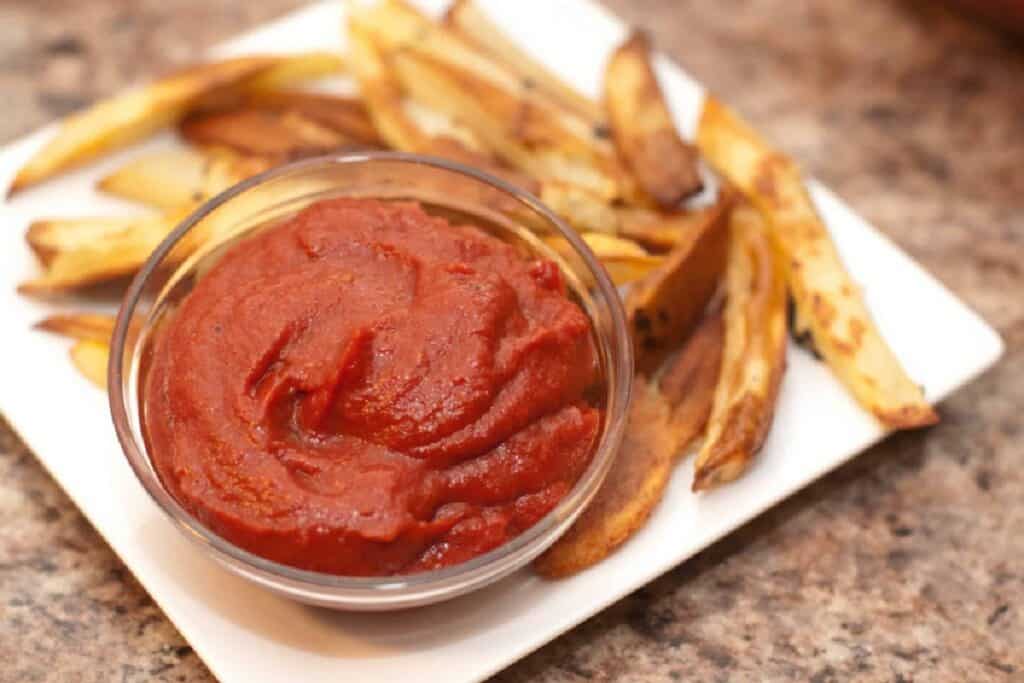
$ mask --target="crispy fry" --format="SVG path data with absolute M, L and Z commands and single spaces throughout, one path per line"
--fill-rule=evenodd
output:
M 410 106 L 403 98 L 400 87 L 391 70 L 390 66 L 359 26 L 355 23 L 350 30 L 350 62 L 371 117 L 381 136 L 389 145 L 401 151 L 435 155 L 482 169 L 529 191 L 536 191 L 538 185 L 527 175 L 504 167 L 484 151 L 476 137 L 471 131 L 455 123 L 448 117 L 422 105 Z
M 72 313 L 50 315 L 34 325 L 38 329 L 54 333 L 80 341 L 87 340 L 106 344 L 110 342 L 113 332 L 116 320 L 112 315 L 92 313 Z
M 347 139 L 373 146 L 379 146 L 383 144 L 370 118 L 364 103 L 356 98 L 291 90 L 265 91 L 251 94 L 244 99 L 243 106 L 247 108 L 285 112 L 295 112 L 316 123 L 340 134 Z
M 320 57 L 315 54 L 291 56 L 250 56 L 209 63 L 182 70 L 146 86 L 98 103 L 65 119 L 57 133 L 18 173 L 9 190 L 10 194 L 140 139 L 172 123 L 212 96 L 235 91 L 268 74 L 278 81 L 309 76 L 308 61 L 319 61 Z
M 706 315 L 677 355 L 669 361 L 659 379 L 659 390 L 671 409 L 670 427 L 678 444 L 677 457 L 681 457 L 703 432 L 710 416 L 721 364 L 725 331 L 721 309 L 717 308 Z
M 663 265 L 633 287 L 626 298 L 626 307 L 637 350 L 637 365 L 642 371 L 650 372 L 657 367 L 667 352 L 676 347 L 690 334 L 717 288 L 724 267 L 728 241 L 728 219 L 735 199 L 730 193 L 723 193 L 713 211 L 706 214 L 704 222 L 687 233 L 669 254 Z
M 107 385 L 107 368 L 110 349 L 108 343 L 89 339 L 84 339 L 76 342 L 70 349 L 70 356 L 73 364 L 80 373 L 99 388 L 106 389 Z
M 172 149 L 142 156 L 132 160 L 99 181 L 96 187 L 107 193 L 162 209 L 170 209 L 202 198 L 207 171 L 208 157 L 199 151 L 192 149 Z
M 262 93 L 276 91 L 297 82 L 307 81 L 343 73 L 347 70 L 345 59 L 340 53 L 324 51 L 316 51 L 292 55 L 286 55 L 269 69 L 244 83 L 243 88 L 245 93 Z
M 688 233 L 699 229 L 708 219 L 708 215 L 717 209 L 713 206 L 695 210 L 680 210 L 669 212 L 660 212 L 637 208 L 625 208 L 617 210 L 618 222 L 618 234 L 636 241 L 651 250 L 657 252 L 670 250 L 680 243 Z
M 615 209 L 598 196 L 581 187 L 558 181 L 546 181 L 540 187 L 540 199 L 553 211 L 565 220 L 578 231 L 614 234 L 618 232 L 620 224 L 619 216 Z
M 758 212 L 747 204 L 733 210 L 730 225 L 730 242 L 726 277 L 725 340 L 720 372 L 706 438 L 695 463 L 693 491 L 706 490 L 735 479 L 743 473 L 761 447 L 771 425 L 777 396 L 785 365 L 786 341 L 786 297 L 785 278 L 780 260 L 773 250 L 767 227 Z
M 120 234 L 135 224 L 139 219 L 131 217 L 103 217 L 99 218 L 65 219 L 51 219 L 35 221 L 30 225 L 26 235 L 26 240 L 37 257 L 44 266 L 48 266 L 58 253 L 88 246 L 103 241 L 112 235 Z
M 633 396 L 623 443 L 602 487 L 571 528 L 533 563 L 534 568 L 541 575 L 550 578 L 559 578 L 573 574 L 599 562 L 620 546 L 642 526 L 662 497 L 671 472 L 677 444 L 669 427 L 669 408 L 657 390 L 639 377 L 634 383 Z
M 605 98 L 612 134 L 620 153 L 642 189 L 652 196 L 661 208 L 674 208 L 684 199 L 700 191 L 703 185 L 694 151 L 680 138 L 651 65 L 651 49 L 648 37 L 643 32 L 635 32 L 613 54 L 606 68 L 604 86 Z
M 372 8 L 352 14 L 350 25 L 365 35 L 393 62 L 394 72 L 405 91 L 416 100 L 466 124 L 490 150 L 507 162 L 541 181 L 556 179 L 586 187 L 599 196 L 609 199 L 630 194 L 629 182 L 619 165 L 611 145 L 599 137 L 584 119 L 559 107 L 525 86 L 516 76 L 478 52 L 457 36 L 395 0 L 385 0 Z
M 186 140 L 193 144 L 203 146 L 225 147 L 244 155 L 260 156 L 282 161 L 316 154 L 343 147 L 350 141 L 339 133 L 319 124 L 297 112 L 242 109 L 230 109 L 193 115 L 183 120 L 179 126 L 179 131 Z
M 741 190 L 767 219 L 775 246 L 782 254 L 788 285 L 794 299 L 798 316 L 809 328 L 817 349 L 854 397 L 886 427 L 894 429 L 914 428 L 935 423 L 939 417 L 924 398 L 920 387 L 910 379 L 876 327 L 855 283 L 844 267 L 828 231 L 818 215 L 794 161 L 768 147 L 746 123 L 714 98 L 707 98 L 699 125 L 698 144 L 706 159 Z
M 37 295 L 57 293 L 131 274 L 140 267 L 169 232 L 183 220 L 194 207 L 191 205 L 160 214 L 126 221 L 120 218 L 110 219 L 110 224 L 104 225 L 101 219 L 66 220 L 36 223 L 49 228 L 45 230 L 37 229 L 33 246 L 38 254 L 42 248 L 49 256 L 44 260 L 45 271 L 41 276 L 23 283 L 18 288 L 20 293 Z M 182 252 L 187 251 L 188 245 L 182 245 Z
M 627 239 L 601 233 L 581 233 L 581 237 L 606 269 L 616 285 L 628 284 L 646 276 L 664 261 L 663 257 L 651 255 L 639 245 Z M 552 235 L 544 240 L 566 258 L 570 258 L 574 255 L 568 242 L 563 238 Z
M 584 117 L 594 125 L 601 125 L 605 118 L 605 113 L 597 102 L 585 96 L 561 79 L 519 47 L 496 26 L 474 0 L 456 0 L 445 14 L 444 23 L 452 32 L 523 79 L 533 84 L 549 97 Z

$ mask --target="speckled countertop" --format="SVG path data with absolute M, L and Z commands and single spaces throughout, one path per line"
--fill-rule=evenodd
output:
M 607 0 L 625 18 L 651 29 L 661 47 L 752 119 L 769 137 L 796 156 L 998 328 L 1008 344 L 1007 355 L 996 368 L 942 405 L 943 423 L 932 430 L 889 439 L 675 570 L 497 676 L 498 681 L 669 680 L 955 681 L 1024 680 L 1024 228 L 1024 48 L 922 1 L 736 0 L 725 1 Z M 211 676 L 167 620 L 0 417 L 0 681 L 205 681 Z M 3 0 L 0 8 L 0 140 L 8 139 L 199 52 L 203 47 L 301 4 L 301 0 Z

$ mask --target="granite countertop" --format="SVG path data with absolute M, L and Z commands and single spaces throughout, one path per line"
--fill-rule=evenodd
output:
M 1021 680 L 1024 676 L 1024 423 L 1024 149 L 1024 48 L 922 0 L 674 2 L 670 0 L 607 0 L 625 18 L 651 29 L 661 47 L 740 110 L 997 327 L 1009 347 L 1000 365 L 941 405 L 943 423 L 931 430 L 891 438 L 688 562 L 497 676 L 497 681 L 666 680 Z M 204 681 L 211 675 L 147 595 L 0 417 L 0 680 Z M 8 0 L 0 5 L 0 140 L 6 140 L 198 53 L 205 46 L 301 4 L 302 0 Z

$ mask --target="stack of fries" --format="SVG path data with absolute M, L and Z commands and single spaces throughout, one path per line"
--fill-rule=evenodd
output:
M 861 405 L 889 429 L 913 428 L 934 423 L 938 418 L 878 332 L 811 201 L 794 162 L 766 146 L 746 124 L 712 97 L 705 102 L 694 145 L 680 139 L 652 67 L 650 43 L 636 32 L 612 53 L 605 71 L 603 102 L 596 102 L 573 89 L 505 37 L 472 0 L 458 0 L 439 23 L 398 0 L 382 0 L 371 6 L 354 8 L 344 28 L 349 48 L 345 55 L 254 56 L 201 65 L 97 105 L 66 120 L 56 136 L 17 174 L 12 193 L 172 125 L 189 146 L 135 159 L 98 182 L 101 191 L 147 205 L 151 211 L 136 218 L 41 220 L 30 226 L 27 237 L 43 272 L 20 287 L 27 296 L 56 295 L 133 274 L 167 233 L 199 203 L 250 175 L 296 158 L 347 149 L 385 148 L 439 156 L 481 168 L 533 192 L 577 230 L 619 285 L 629 285 L 626 305 L 637 352 L 639 370 L 625 443 L 604 488 L 571 531 L 535 563 L 545 576 L 565 576 L 601 560 L 639 528 L 659 501 L 679 455 L 698 443 L 693 489 L 706 490 L 736 479 L 747 469 L 769 431 L 785 365 L 788 302 L 792 301 L 791 329 L 806 338 Z M 109 316 L 70 313 L 47 318 L 39 327 L 76 339 L 71 358 L 86 376 L 103 385 L 112 321 Z M 358 84 L 358 98 L 295 90 L 302 80 L 347 73 Z M 696 210 L 685 205 L 704 187 L 700 158 L 719 173 L 725 184 L 714 205 Z

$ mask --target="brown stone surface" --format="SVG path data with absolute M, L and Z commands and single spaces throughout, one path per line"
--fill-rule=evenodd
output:
M 727 2 L 608 0 L 616 12 L 652 30 L 659 45 L 798 158 L 996 326 L 1009 344 L 1007 356 L 996 368 L 942 405 L 943 423 L 931 431 L 891 438 L 685 564 L 499 675 L 498 681 L 669 680 L 959 681 L 1024 680 L 1024 417 L 1024 153 L 1024 48 L 922 1 L 734 0 Z M 59 680 L 208 680 L 209 674 L 167 620 L 4 423 L 0 426 L 0 681 Z M 206 45 L 301 4 L 300 0 L 8 0 L 0 4 L 0 140 L 12 138 L 67 111 L 190 57 Z

